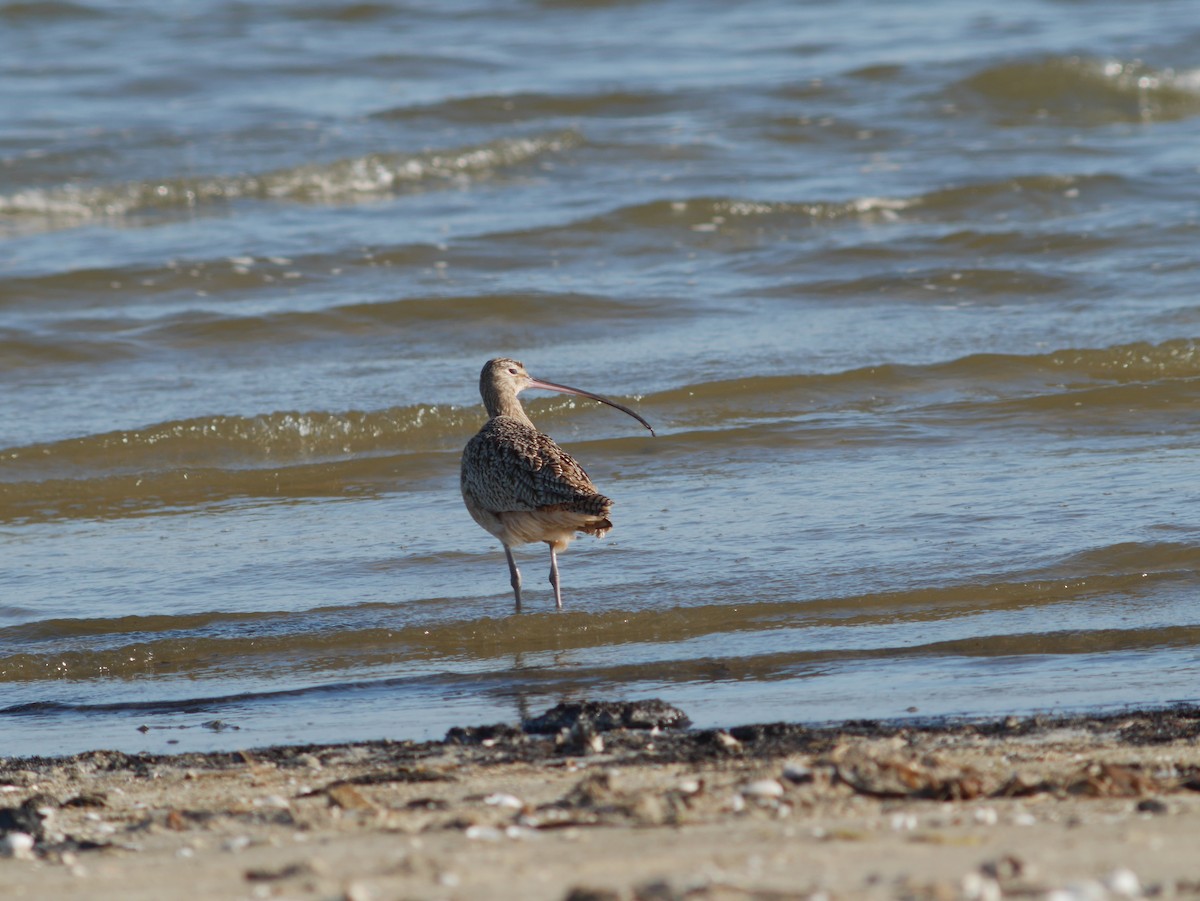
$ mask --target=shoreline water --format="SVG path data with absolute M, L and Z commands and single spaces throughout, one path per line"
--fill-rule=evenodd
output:
M 1006 895 L 1072 897 L 1194 897 L 1200 890 L 1193 838 L 1200 826 L 1200 709 L 1181 707 L 1089 715 L 911 723 L 853 721 L 816 727 L 780 723 L 704 730 L 624 728 L 654 723 L 656 715 L 620 717 L 634 704 L 562 709 L 541 735 L 506 725 L 454 729 L 445 740 L 278 746 L 233 752 L 161 755 L 95 751 L 63 758 L 0 758 L 0 841 L 10 857 L 0 860 L 0 881 L 11 898 L 158 899 L 168 883 L 174 898 L 471 898 L 584 899 L 998 898 Z

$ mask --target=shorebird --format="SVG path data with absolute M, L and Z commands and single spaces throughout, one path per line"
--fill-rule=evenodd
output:
M 602 402 L 633 417 L 654 434 L 652 427 L 639 414 L 603 396 L 531 377 L 521 362 L 501 357 L 485 363 L 480 376 L 480 391 L 489 419 L 463 450 L 460 488 L 469 513 L 480 526 L 500 540 L 505 550 L 518 612 L 521 607 L 521 578 L 511 548 L 534 542 L 546 542 L 550 549 L 550 578 L 557 609 L 563 608 L 556 556 L 581 532 L 601 537 L 613 526 L 608 517 L 613 502 L 599 492 L 582 467 L 550 438 L 535 427 L 517 397 L 522 390 L 534 388 L 582 396 Z

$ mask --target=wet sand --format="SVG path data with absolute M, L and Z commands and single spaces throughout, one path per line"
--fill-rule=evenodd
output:
M 160 756 L 96 751 L 64 759 L 0 759 L 0 884 L 4 898 L 120 899 L 283 898 L 309 899 L 532 899 L 590 901 L 691 899 L 914 898 L 930 899 L 1200 897 L 1200 711 L 1188 708 L 1108 715 L 913 725 L 849 722 L 818 728 L 779 724 L 716 731 L 622 728 L 591 712 L 571 726 L 574 709 L 557 734 L 531 735 L 509 726 L 454 730 L 442 743 L 379 742 Z

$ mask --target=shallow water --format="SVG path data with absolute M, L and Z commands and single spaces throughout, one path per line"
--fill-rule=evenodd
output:
M 440 737 L 450 725 L 508 720 L 570 697 L 664 697 L 701 725 L 1105 708 L 1200 699 L 1200 528 L 1195 440 L 1200 417 L 1200 166 L 1200 25 L 1186 2 L 853 3 L 463 2 L 429 5 L 314 2 L 163 4 L 0 1 L 0 223 L 0 754 L 239 747 L 285 741 Z M 616 501 L 612 534 L 576 543 L 561 561 L 566 610 L 554 614 L 544 548 L 523 550 L 526 611 L 514 617 L 503 550 L 468 518 L 458 494 L 458 453 L 484 419 L 476 388 L 481 363 L 501 353 L 522 359 L 534 375 L 615 396 L 642 412 L 659 436 L 599 404 L 531 392 L 526 407 Z

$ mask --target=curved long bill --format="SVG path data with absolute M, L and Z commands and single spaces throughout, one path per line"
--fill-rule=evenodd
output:
M 577 395 L 598 401 L 623 412 L 640 422 L 651 434 L 655 435 L 654 429 L 642 416 L 625 406 L 610 399 L 594 393 L 530 377 L 527 387 L 548 390 L 568 394 Z

